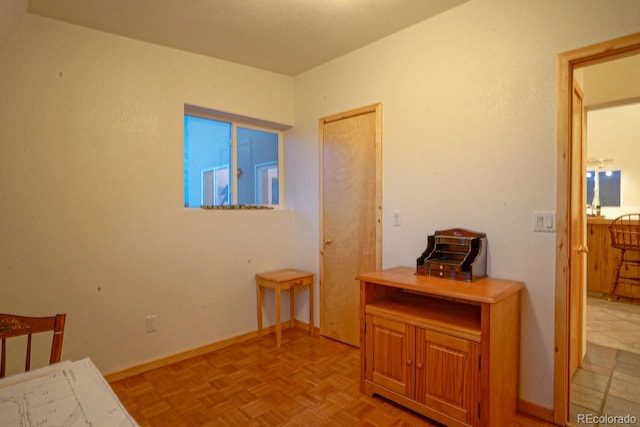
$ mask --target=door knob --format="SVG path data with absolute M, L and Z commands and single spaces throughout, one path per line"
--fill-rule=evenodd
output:
M 332 239 L 328 238 L 329 239 L 324 239 L 323 242 L 324 245 L 328 245 L 332 243 Z

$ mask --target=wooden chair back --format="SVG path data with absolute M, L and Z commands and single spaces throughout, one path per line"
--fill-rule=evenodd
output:
M 5 377 L 6 371 L 6 339 L 21 336 L 27 336 L 27 345 L 26 352 L 25 371 L 29 371 L 31 362 L 31 352 L 32 334 L 53 331 L 53 336 L 49 363 L 51 364 L 60 362 L 61 357 L 66 314 L 59 314 L 49 317 L 31 317 L 0 313 L 0 337 L 1 341 L 0 378 Z
M 620 216 L 613 221 L 609 227 L 611 238 L 611 245 L 613 248 L 620 249 L 621 253 L 616 270 L 616 275 L 610 286 L 609 299 L 611 301 L 620 282 L 625 285 L 640 286 L 640 213 L 633 213 Z
M 614 220 L 609 227 L 611 235 L 611 243 L 614 248 L 626 250 L 640 251 L 640 213 L 635 213 L 633 214 L 627 214 L 619 217 Z

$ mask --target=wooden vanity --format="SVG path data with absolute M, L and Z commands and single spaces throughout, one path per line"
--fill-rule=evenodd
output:
M 517 411 L 519 379 L 520 291 L 523 286 L 521 282 L 484 278 L 471 283 L 415 274 L 415 270 L 408 267 L 399 267 L 360 275 L 360 349 L 361 355 L 360 390 L 367 395 L 378 394 L 448 426 L 503 426 L 509 423 Z

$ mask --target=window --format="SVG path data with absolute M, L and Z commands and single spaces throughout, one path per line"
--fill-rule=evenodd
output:
M 621 207 L 621 173 L 620 169 L 615 171 L 599 171 L 598 174 L 598 198 L 601 207 Z M 596 184 L 596 180 L 595 171 L 591 170 L 586 173 L 587 187 L 587 205 L 590 206 L 594 203 L 594 195 Z
M 236 206 L 272 206 L 280 204 L 280 191 L 282 135 L 281 130 L 257 126 L 232 119 L 218 118 L 213 115 L 203 114 L 201 110 L 185 108 L 184 121 L 184 206 L 188 208 Z

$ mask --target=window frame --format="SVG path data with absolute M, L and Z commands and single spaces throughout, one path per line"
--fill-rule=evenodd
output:
M 262 191 L 263 185 L 266 185 L 268 189 L 270 184 L 269 182 L 265 183 L 262 180 L 262 171 L 269 171 L 275 165 L 278 171 L 277 175 L 278 195 L 278 202 L 280 197 L 279 191 L 280 185 L 280 168 L 279 163 L 273 162 L 264 162 L 260 163 L 256 163 L 254 166 L 254 186 L 255 198 L 258 202 L 258 204 L 263 205 L 262 200 Z M 266 204 L 269 206 L 276 206 L 273 204 Z M 268 179 L 268 173 L 267 176 Z
M 183 115 L 183 124 L 184 122 L 184 116 L 189 116 L 231 124 L 230 156 L 228 168 L 236 173 L 230 173 L 230 187 L 229 191 L 230 201 L 229 206 L 233 207 L 246 206 L 257 206 L 278 209 L 284 209 L 285 190 L 284 185 L 285 180 L 284 159 L 284 129 L 289 127 L 275 123 L 251 118 L 243 116 L 222 112 L 185 104 Z M 238 205 L 238 149 L 237 138 L 238 128 L 247 129 L 263 132 L 270 133 L 277 135 L 277 146 L 278 154 L 277 158 L 278 178 L 278 204 L 274 204 L 256 203 L 252 205 Z M 182 158 L 183 164 L 185 154 L 184 150 L 185 146 L 184 136 L 183 138 L 183 153 Z M 187 184 L 183 183 L 184 191 L 187 191 Z M 185 209 L 195 209 L 195 207 L 184 206 Z M 258 190 L 254 188 L 254 192 Z
M 218 177 L 218 173 L 225 170 L 228 177 L 230 167 L 228 163 L 224 165 L 203 169 L 201 169 L 202 178 L 201 179 L 201 206 L 206 206 L 205 200 L 206 196 L 205 190 L 206 188 L 206 181 L 204 175 L 207 172 L 211 172 L 212 178 L 211 182 L 212 190 L 213 205 L 220 206 L 222 205 L 218 204 L 220 195 L 217 191 L 219 187 Z M 229 197 L 229 188 L 227 188 L 227 192 L 226 196 Z
M 599 199 L 600 203 L 600 207 L 606 207 L 619 208 L 623 207 L 623 197 L 622 172 L 621 168 L 615 168 L 603 170 L 596 168 L 592 169 L 587 169 L 585 187 L 587 208 L 591 208 L 594 194 L 593 193 L 593 187 L 590 192 L 588 188 L 596 186 L 595 184 L 589 185 L 589 181 L 595 181 L 595 174 L 606 175 L 607 171 L 617 175 L 617 195 L 612 196 L 605 190 L 612 190 L 606 183 L 606 178 L 603 180 L 599 175 L 600 188 Z M 613 204 L 608 201 L 612 198 L 617 200 L 618 204 Z M 603 181 L 605 182 L 604 187 L 603 186 Z M 593 173 L 593 176 L 588 175 Z

